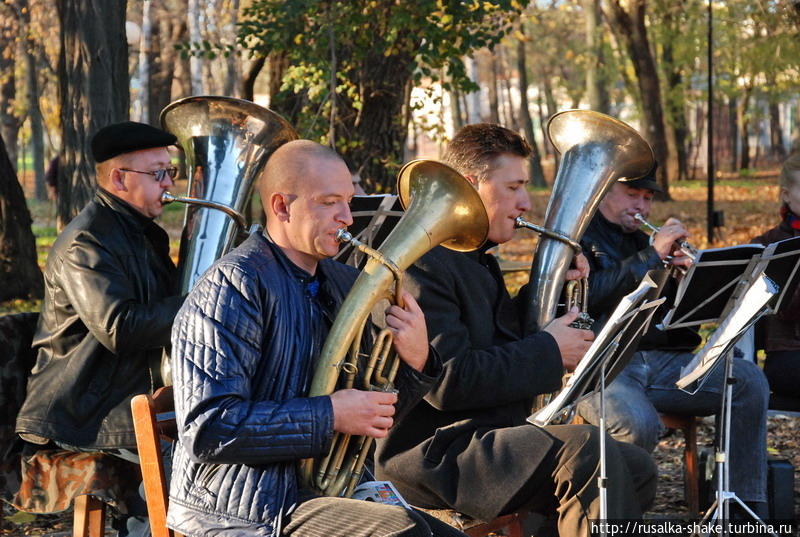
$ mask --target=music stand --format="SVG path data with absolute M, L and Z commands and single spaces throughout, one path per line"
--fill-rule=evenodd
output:
M 721 358 L 725 360 L 724 388 L 722 394 L 720 417 L 721 428 L 716 455 L 717 488 L 715 501 L 702 520 L 723 520 L 722 535 L 729 534 L 729 508 L 732 501 L 737 502 L 754 521 L 764 526 L 764 522 L 730 490 L 729 468 L 730 428 L 733 378 L 733 348 L 744 333 L 766 314 L 776 313 L 789 302 L 800 279 L 800 240 L 796 238 L 770 244 L 753 258 L 735 286 L 728 303 L 722 309 L 724 320 L 697 355 L 682 371 L 682 376 L 675 384 L 681 389 L 686 389 L 691 385 L 704 383 Z
M 665 330 L 717 322 L 724 317 L 726 306 L 730 303 L 731 297 L 742 291 L 742 284 L 745 289 L 749 278 L 743 281 L 743 276 L 752 276 L 764 250 L 762 245 L 753 244 L 705 250 L 700 251 L 694 262 L 687 271 L 678 286 L 672 306 L 667 312 L 658 327 Z M 708 296 L 709 288 L 716 290 Z
M 725 371 L 720 414 L 721 427 L 715 459 L 717 479 L 716 499 L 701 521 L 700 528 L 707 521 L 722 520 L 722 529 L 720 536 L 729 535 L 729 509 L 731 501 L 735 501 L 750 515 L 753 520 L 766 528 L 766 524 L 734 493 L 730 491 L 728 457 L 730 446 L 730 427 L 733 383 L 733 347 L 741 336 L 770 309 L 768 304 L 779 292 L 777 286 L 762 272 L 748 287 L 745 293 L 738 297 L 732 299 L 736 303 L 729 309 L 729 316 L 712 335 L 693 361 L 682 370 L 682 377 L 675 384 L 682 390 L 694 383 L 703 383 L 720 359 L 724 359 Z
M 358 240 L 374 248 L 378 248 L 395 226 L 404 213 L 398 197 L 394 195 L 365 195 L 363 196 L 354 196 L 350 204 L 351 213 L 353 218 L 353 223 L 347 230 Z M 365 254 L 348 243 L 341 248 L 335 259 L 346 264 L 362 269 L 368 258 Z
M 526 420 L 531 423 L 540 426 L 548 425 L 558 417 L 571 414 L 577 403 L 598 391 L 600 395 L 600 473 L 598 480 L 600 503 L 600 517 L 603 522 L 607 521 L 607 480 L 606 457 L 605 388 L 628 363 L 658 306 L 664 302 L 665 298 L 659 298 L 668 274 L 666 269 L 649 271 L 638 287 L 622 299 L 559 394 L 547 405 Z M 599 531 L 602 536 L 606 536 L 607 528 L 603 523 Z

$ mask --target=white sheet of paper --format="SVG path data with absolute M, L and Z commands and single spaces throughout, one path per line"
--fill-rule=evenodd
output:
M 681 378 L 676 382 L 677 388 L 684 389 L 698 380 L 714 366 L 719 358 L 730 346 L 743 330 L 747 328 L 750 322 L 766 305 L 769 300 L 779 291 L 771 280 L 763 274 L 755 280 L 740 299 L 737 307 L 733 309 L 710 337 L 702 349 L 696 354 L 695 358 L 684 367 L 681 372 Z
M 543 426 L 549 423 L 557 414 L 563 410 L 565 401 L 569 400 L 574 390 L 574 386 L 585 370 L 589 369 L 592 365 L 606 353 L 609 337 L 615 330 L 618 324 L 626 321 L 632 312 L 630 311 L 633 306 L 642 302 L 643 297 L 657 285 L 649 278 L 644 278 L 640 284 L 633 292 L 623 297 L 601 331 L 595 339 L 586 354 L 581 360 L 561 391 L 544 407 L 532 415 L 526 420 L 534 425 Z M 666 299 L 662 299 L 650 302 L 649 306 L 655 308 Z

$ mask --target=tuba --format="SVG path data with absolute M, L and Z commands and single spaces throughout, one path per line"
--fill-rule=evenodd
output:
M 247 221 L 242 212 L 252 195 L 255 182 L 268 158 L 278 147 L 289 141 L 296 139 L 297 135 L 289 123 L 276 113 L 248 101 L 220 96 L 194 96 L 175 101 L 161 111 L 160 120 L 163 128 L 176 136 L 185 154 L 188 182 L 188 197 L 178 197 L 166 192 L 162 195 L 162 203 L 180 202 L 187 204 L 179 254 L 179 292 L 186 294 L 210 265 L 230 249 L 239 235 L 246 232 Z M 169 363 L 165 357 L 162 361 L 162 376 L 166 384 L 170 382 Z
M 609 116 L 589 110 L 567 110 L 550 117 L 547 128 L 549 138 L 562 157 L 545 215 L 544 227 L 553 233 L 541 237 L 537 246 L 531 268 L 528 300 L 524 324 L 527 333 L 543 328 L 555 318 L 559 297 L 563 288 L 566 274 L 575 252 L 574 245 L 579 242 L 604 195 L 619 178 L 633 179 L 643 176 L 653 168 L 655 161 L 649 144 L 630 126 Z M 584 284 L 583 300 L 586 295 Z
M 398 178 L 399 197 L 406 212 L 377 251 L 353 239 L 354 246 L 368 255 L 368 260 L 342 305 L 321 351 L 308 396 L 328 395 L 340 387 L 353 388 L 358 369 L 361 337 L 370 313 L 377 302 L 386 298 L 399 300 L 403 271 L 425 253 L 439 244 L 456 251 L 470 251 L 482 246 L 488 232 L 488 218 L 482 202 L 475 188 L 456 171 L 445 165 L 431 160 L 415 160 L 403 167 Z M 304 460 L 301 466 L 301 477 L 305 485 L 326 496 L 350 496 L 358 483 L 373 439 L 335 433 L 329 454 L 321 458 Z M 385 329 L 376 339 L 376 344 L 360 375 L 363 383 L 358 389 L 392 391 L 394 377 L 399 367 L 399 358 L 390 355 L 391 332 Z M 349 240 L 349 234 L 340 231 L 340 239 Z

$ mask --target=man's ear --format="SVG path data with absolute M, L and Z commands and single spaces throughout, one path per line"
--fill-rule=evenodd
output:
M 475 176 L 471 175 L 464 175 L 464 177 L 474 186 L 472 187 L 478 188 L 479 184 L 478 180 Z
M 269 205 L 271 213 L 277 217 L 279 221 L 285 222 L 289 221 L 290 216 L 289 205 L 287 201 L 287 196 L 281 193 L 275 192 L 270 196 Z
M 780 201 L 785 204 L 788 204 L 788 199 L 789 193 L 787 189 L 782 187 L 781 186 L 779 197 L 780 197 Z
M 120 169 L 116 168 L 112 168 L 109 173 L 108 180 L 109 178 L 109 185 L 112 191 L 121 192 L 127 192 L 127 188 L 125 184 L 125 174 Z

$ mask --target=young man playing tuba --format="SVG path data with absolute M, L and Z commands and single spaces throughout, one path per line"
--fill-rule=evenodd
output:
M 348 204 L 353 195 L 351 176 L 341 158 L 330 149 L 305 139 L 286 143 L 271 156 L 261 177 L 260 192 L 267 218 L 267 232 L 251 235 L 244 243 L 217 262 L 197 283 L 177 317 L 173 334 L 173 364 L 179 440 L 173 462 L 168 525 L 188 536 L 250 535 L 269 536 L 411 536 L 461 534 L 430 517 L 399 507 L 342 498 L 316 497 L 298 481 L 298 462 L 327 454 L 334 432 L 380 438 L 431 387 L 441 371 L 440 361 L 429 351 L 424 318 L 414 299 L 405 293 L 405 307 L 390 306 L 385 317 L 401 362 L 397 383 L 399 394 L 346 389 L 325 396 L 307 397 L 309 380 L 330 325 L 356 277 L 358 271 L 329 259 L 338 252 L 337 231 L 353 223 Z
M 463 127 L 449 144 L 444 160 L 473 183 L 486 207 L 489 218 L 489 243 L 475 252 L 461 253 L 436 247 L 408 270 L 412 292 L 425 313 L 431 345 L 442 358 L 444 371 L 431 390 L 379 444 L 375 463 L 379 478 L 391 479 L 410 503 L 426 508 L 451 508 L 482 521 L 522 509 L 557 515 L 560 535 L 590 535 L 590 520 L 600 518 L 598 489 L 599 433 L 594 426 L 563 426 L 537 427 L 526 422 L 535 395 L 558 390 L 564 370 L 572 370 L 589 347 L 594 334 L 567 326 L 578 316 L 574 310 L 532 334 L 524 334 L 520 323 L 521 307 L 507 292 L 496 258 L 486 250 L 513 238 L 515 219 L 530 209 L 526 163 L 531 148 L 519 135 L 498 125 L 479 124 Z M 607 446 L 608 492 L 608 518 L 637 518 L 654 497 L 656 472 L 653 463 L 643 450 L 609 440 Z M 581 260 L 584 270 L 571 270 L 568 279 L 585 276 L 585 260 Z

